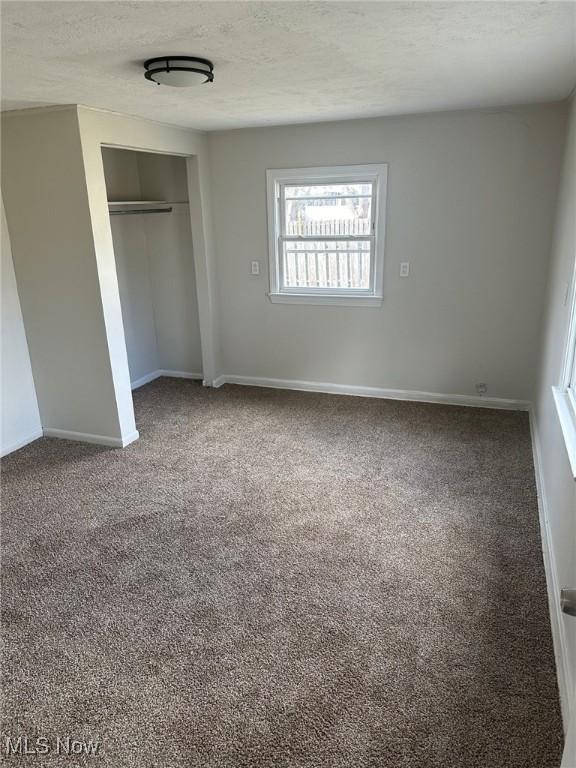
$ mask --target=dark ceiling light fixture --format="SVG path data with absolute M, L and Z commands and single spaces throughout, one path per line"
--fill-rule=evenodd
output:
M 149 59 L 144 62 L 146 79 L 162 85 L 177 87 L 188 87 L 207 82 L 213 82 L 214 78 L 212 62 L 203 58 L 187 56 L 162 56 Z

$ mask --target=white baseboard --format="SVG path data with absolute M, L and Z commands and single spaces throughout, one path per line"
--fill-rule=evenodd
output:
M 570 718 L 570 705 L 573 686 L 568 644 L 563 616 L 560 604 L 560 586 L 554 552 L 551 542 L 551 535 L 549 525 L 548 503 L 546 492 L 544 474 L 542 469 L 540 444 L 536 426 L 534 412 L 530 409 L 530 424 L 540 524 L 544 565 L 547 585 L 549 609 L 557 673 L 561 708 L 565 732 L 567 731 Z
M 203 376 L 202 373 L 198 373 L 181 371 L 164 369 L 158 369 L 130 383 L 132 390 L 136 389 L 160 377 L 183 378 L 189 379 L 202 380 Z
M 529 410 L 531 404 L 527 401 L 489 397 L 436 393 L 408 390 L 401 390 L 332 383 L 242 376 L 230 374 L 225 374 L 217 377 L 211 385 L 217 388 L 227 383 L 250 386 L 325 393 L 377 398 L 478 407 L 513 410 Z
M 45 437 L 64 439 L 106 446 L 110 447 L 123 448 L 138 439 L 139 435 L 138 430 L 122 438 L 102 435 L 78 432 L 53 428 L 46 428 L 42 431 Z
M 133 390 L 138 388 L 156 379 L 160 375 L 158 371 L 154 371 L 147 374 L 134 381 L 131 382 L 131 389 Z
M 30 433 L 24 437 L 2 448 L 0 452 L 1 457 L 5 456 L 21 448 L 39 438 L 43 436 L 43 430 L 39 428 Z

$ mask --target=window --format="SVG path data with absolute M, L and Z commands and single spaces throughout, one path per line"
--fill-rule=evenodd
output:
M 553 392 L 573 475 L 576 479 L 576 270 L 572 282 L 572 307 L 568 333 L 568 337 L 560 386 L 553 388 Z
M 382 296 L 383 261 L 387 165 L 372 165 L 276 170 L 267 171 L 270 272 L 270 297 L 273 302 L 362 305 L 380 305 Z

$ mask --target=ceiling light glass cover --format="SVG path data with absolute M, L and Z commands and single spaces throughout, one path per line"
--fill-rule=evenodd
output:
M 145 78 L 158 84 L 176 87 L 188 87 L 207 82 L 214 82 L 213 63 L 206 59 L 187 56 L 163 56 L 150 59 L 144 62 Z

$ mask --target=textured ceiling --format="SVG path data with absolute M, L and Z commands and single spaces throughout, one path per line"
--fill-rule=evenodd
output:
M 2 109 L 15 109 L 54 104 L 79 103 L 190 127 L 210 129 L 506 105 L 565 99 L 576 83 L 575 4 L 571 2 L 204 2 L 51 2 L 2 2 Z M 142 60 L 167 53 L 199 55 L 215 61 L 215 83 L 190 89 L 172 89 L 152 84 L 143 78 Z

